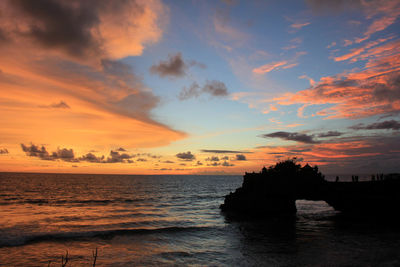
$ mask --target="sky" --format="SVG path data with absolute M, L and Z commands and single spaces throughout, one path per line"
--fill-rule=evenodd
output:
M 400 2 L 396 0 L 360 0 L 250 1 L 228 0 L 221 1 L 123 0 L 1 0 L 0 8 L 0 171 L 144 174 L 244 174 L 292 157 L 302 164 L 318 165 L 323 174 L 400 172 Z

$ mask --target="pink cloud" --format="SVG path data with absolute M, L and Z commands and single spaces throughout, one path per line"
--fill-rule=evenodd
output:
M 300 51 L 295 53 L 295 55 L 292 59 L 274 62 L 269 63 L 253 69 L 252 72 L 258 74 L 263 74 L 279 69 L 287 69 L 292 68 L 298 65 L 298 62 L 296 62 L 299 57 L 307 54 L 308 53 L 304 51 Z
M 294 63 L 290 64 L 282 66 L 282 69 L 287 69 L 292 68 L 298 65 L 298 63 Z
M 273 62 L 268 64 L 266 64 L 257 68 L 253 69 L 253 72 L 259 74 L 264 74 L 272 71 L 273 70 L 278 69 L 278 68 L 286 65 L 289 63 L 286 61 L 281 61 L 277 62 Z
M 357 72 L 347 72 L 332 76 L 324 77 L 311 88 L 294 93 L 287 93 L 279 97 L 276 97 L 273 102 L 283 105 L 303 104 L 298 111 L 298 117 L 304 117 L 304 109 L 311 105 L 324 105 L 328 104 L 331 105 L 318 111 L 313 115 L 323 116 L 328 119 L 333 118 L 359 118 L 372 116 L 382 114 L 388 114 L 400 112 L 400 89 L 399 85 L 400 75 L 400 41 L 392 41 L 392 42 L 376 47 L 371 48 L 364 53 L 354 53 L 361 59 L 366 59 L 365 69 Z
M 302 75 L 297 78 L 304 79 L 305 79 L 309 80 L 310 86 L 314 86 L 315 85 L 315 81 L 313 79 L 306 75 Z
M 308 25 L 310 25 L 310 22 L 307 22 L 303 23 L 294 23 L 289 26 L 293 28 L 296 29 L 300 29 Z
M 355 48 L 357 49 L 352 49 L 351 52 L 342 56 L 336 57 L 333 59 L 336 61 L 342 61 L 347 60 L 355 56 L 360 54 L 360 53 L 364 52 L 365 49 L 363 48 Z
M 351 52 L 341 56 L 335 57 L 334 58 L 335 61 L 344 61 L 349 59 L 353 57 L 352 62 L 354 62 L 361 58 L 361 59 L 365 59 L 365 58 L 370 56 L 373 54 L 378 54 L 377 51 L 384 49 L 388 50 L 392 50 L 393 48 L 391 44 L 387 47 L 388 46 L 384 46 L 380 48 L 372 50 L 367 50 L 369 49 L 394 38 L 394 36 L 390 36 L 392 37 L 385 38 L 381 38 L 375 41 L 372 41 L 361 47 L 352 49 Z M 363 52 L 367 52 L 367 56 L 363 56 L 362 53 L 365 53 Z M 360 55 L 361 53 L 361 57 L 355 57 Z
M 396 0 L 382 0 L 380 1 L 363 1 L 361 2 L 366 14 L 366 17 L 369 19 L 377 16 L 381 16 L 378 18 L 373 20 L 365 32 L 364 37 L 355 39 L 355 43 L 360 43 L 370 38 L 370 36 L 377 32 L 384 30 L 395 22 L 400 15 L 400 2 Z

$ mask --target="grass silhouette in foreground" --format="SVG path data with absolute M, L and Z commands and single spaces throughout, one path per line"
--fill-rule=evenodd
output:
M 61 258 L 61 267 L 66 267 L 68 262 L 69 262 L 69 254 L 67 249 L 66 253 L 65 258 L 63 254 Z M 95 267 L 96 265 L 97 258 L 98 254 L 98 250 L 96 247 L 95 251 L 92 251 L 92 266 Z M 50 267 L 52 262 L 50 260 L 48 263 L 48 267 Z

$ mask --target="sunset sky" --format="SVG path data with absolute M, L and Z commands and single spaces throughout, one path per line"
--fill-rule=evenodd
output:
M 1 0 L 0 9 L 0 171 L 148 174 L 241 174 L 245 171 L 256 171 L 277 161 L 295 157 L 302 163 L 317 164 L 324 173 L 357 173 L 400 172 L 400 0 L 366 0 L 247 1 L 231 0 L 220 1 L 98 0 Z

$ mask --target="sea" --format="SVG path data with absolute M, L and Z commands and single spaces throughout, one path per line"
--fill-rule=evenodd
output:
M 296 204 L 298 211 L 294 218 L 274 218 L 259 220 L 233 220 L 222 213 L 219 208 L 226 195 L 241 185 L 243 176 L 199 175 L 101 175 L 79 174 L 0 173 L 0 266 L 61 266 L 62 257 L 68 256 L 67 266 L 93 266 L 93 254 L 97 248 L 96 266 L 400 266 L 400 227 L 398 223 L 371 216 L 373 218 L 348 218 L 335 211 L 323 201 L 312 201 L 298 200 Z

